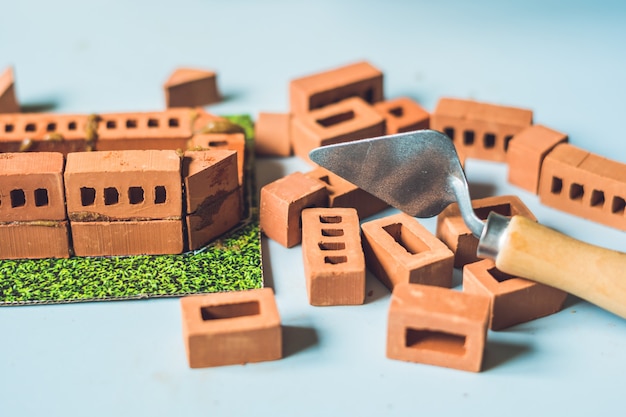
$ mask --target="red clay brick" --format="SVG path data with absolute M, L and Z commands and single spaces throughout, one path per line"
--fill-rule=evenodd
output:
M 244 133 L 200 133 L 194 135 L 189 142 L 189 149 L 195 150 L 210 149 L 222 149 L 233 150 L 237 152 L 237 161 L 239 184 L 242 185 L 244 180 L 245 170 L 246 145 Z
M 360 236 L 359 218 L 355 209 L 349 208 L 310 208 L 302 211 L 302 251 L 309 303 L 316 306 L 347 305 L 354 305 L 363 304 L 365 297 L 366 269 L 365 262 Z
M 396 286 L 393 291 L 388 317 L 387 358 L 452 368 L 467 371 L 480 372 L 486 340 L 489 309 L 489 298 L 481 296 L 432 286 L 404 283 Z
M 309 172 L 305 173 L 305 176 L 323 181 L 326 185 L 329 196 L 329 202 L 328 206 L 332 208 L 337 207 L 356 208 L 360 220 L 375 214 L 387 208 L 388 204 L 351 183 L 322 167 L 319 167 Z
M 188 362 L 191 368 L 198 368 L 276 360 L 282 358 L 282 328 L 279 314 L 272 290 L 267 288 L 236 292 L 228 292 L 189 296 L 181 298 L 182 328 Z
M 192 130 L 194 134 L 201 133 L 206 130 L 223 130 L 226 126 L 230 127 L 232 123 L 225 118 L 208 112 L 202 107 L 196 107 L 191 110 Z
M 120 150 L 151 150 L 155 149 L 166 150 L 187 149 L 187 143 L 192 135 L 192 109 L 172 109 L 159 112 L 115 113 L 101 115 L 98 127 L 98 139 L 96 149 L 101 151 Z
M 120 151 L 73 153 L 68 155 L 65 173 L 65 183 L 67 210 L 70 220 L 77 221 L 120 219 L 153 219 L 180 218 L 182 214 L 181 162 L 177 153 L 173 151 L 147 150 L 143 151 Z
M 611 227 L 626 230 L 626 164 L 604 158 L 568 144 L 560 144 L 544 158 L 539 188 L 540 201 L 544 204 L 562 210 Z
M 51 221 L 47 222 L 27 222 L 0 224 L 0 259 L 30 259 L 53 258 L 69 258 L 69 244 L 68 225 L 67 221 Z
M 168 254 L 177 254 L 183 252 L 183 241 L 182 220 L 144 220 L 140 221 L 88 222 L 71 222 L 71 231 L 74 251 L 76 256 L 110 256 Z
M 191 107 L 208 105 L 222 100 L 217 85 L 217 76 L 215 72 L 206 70 L 190 68 L 177 68 L 170 76 L 164 84 L 165 99 L 167 108 L 178 107 Z
M 328 207 L 328 193 L 324 183 L 306 176 L 300 172 L 294 172 L 263 187 L 260 194 L 260 226 L 263 232 L 271 239 L 286 247 L 293 247 L 301 242 L 302 236 L 300 217 L 303 209 L 313 207 Z
M 395 99 L 379 102 L 374 104 L 374 109 L 378 111 L 386 120 L 386 134 L 393 134 L 406 132 L 424 129 L 428 129 L 430 124 L 430 114 L 415 101 L 407 97 L 401 97 Z
M 452 283 L 453 261 L 453 254 L 447 247 L 418 222 L 415 218 L 403 213 L 394 215 L 370 221 L 362 224 L 363 242 L 367 265 L 382 283 L 391 289 L 401 283 L 416 283 L 446 287 L 450 287 Z
M 223 149 L 211 149 L 213 150 L 195 151 L 185 151 L 182 164 L 182 174 L 184 181 L 186 193 L 186 214 L 194 213 L 205 201 L 209 201 L 234 190 L 238 188 L 237 155 L 235 151 Z
M 294 153 L 304 159 L 310 161 L 308 156 L 309 152 L 317 147 L 384 135 L 385 126 L 383 117 L 364 101 L 359 98 L 351 98 L 332 104 L 292 118 L 292 125 L 291 130 Z
M 260 112 L 255 125 L 255 151 L 258 155 L 273 156 L 279 156 L 286 157 L 292 155 L 291 134 L 291 114 L 287 113 L 276 113 Z
M 383 73 L 367 62 L 363 61 L 292 80 L 289 87 L 291 113 L 300 116 L 309 112 L 351 97 L 359 97 L 371 104 L 383 100 Z
M 0 222 L 51 220 L 62 220 L 66 219 L 65 203 L 63 181 L 63 172 L 64 162 L 63 155 L 59 153 L 8 153 L 0 154 Z
M 459 268 L 465 265 L 480 260 L 476 255 L 478 240 L 465 224 L 461 216 L 457 203 L 452 203 L 438 215 L 437 220 L 436 236 L 450 248 L 454 254 L 454 266 Z M 490 211 L 493 211 L 499 214 L 510 217 L 517 215 L 522 215 L 536 222 L 535 216 L 517 196 L 508 195 L 510 196 L 498 196 L 472 200 L 472 206 L 477 216 L 485 221 Z
M 568 138 L 566 134 L 551 129 L 541 125 L 533 125 L 523 130 L 514 136 L 509 146 L 507 154 L 508 176 L 508 181 L 513 184 L 537 195 L 541 168 L 544 159 L 548 153 L 554 149 L 558 144 L 567 142 Z
M 15 87 L 14 76 L 12 67 L 7 67 L 0 75 L 0 113 L 20 113 L 20 107 L 15 92 Z
M 489 327 L 493 330 L 500 330 L 508 327 L 552 314 L 560 311 L 567 296 L 567 293 L 549 286 L 513 276 L 503 273 L 496 268 L 494 262 L 488 258 L 481 261 L 466 265 L 463 269 L 463 291 L 469 293 L 485 296 L 490 299 L 490 312 Z
M 203 204 L 193 213 L 186 215 L 185 219 L 187 227 L 188 239 L 187 243 L 189 250 L 195 250 L 204 246 L 235 226 L 241 221 L 242 217 L 243 207 L 241 199 L 240 186 L 227 193 L 220 193 L 216 196 Z
M 445 133 L 452 139 L 462 162 L 467 158 L 475 158 L 501 162 L 505 161 L 509 142 L 513 136 L 532 124 L 532 111 L 524 109 L 478 102 L 474 101 L 448 98 L 441 98 L 438 103 L 435 110 L 431 115 L 430 122 L 431 128 Z

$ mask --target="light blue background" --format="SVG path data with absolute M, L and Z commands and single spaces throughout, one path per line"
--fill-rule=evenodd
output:
M 50 107 L 50 111 L 81 113 L 163 109 L 162 83 L 176 66 L 185 65 L 217 69 L 220 87 L 228 100 L 209 109 L 218 113 L 251 113 L 288 110 L 288 80 L 365 58 L 384 71 L 387 98 L 409 95 L 431 110 L 441 96 L 468 98 L 534 109 L 535 121 L 568 133 L 573 144 L 626 164 L 624 121 L 626 89 L 626 3 L 619 1 L 439 1 L 261 1 L 42 1 L 4 1 L 0 7 L 0 67 L 15 66 L 18 97 L 24 105 Z M 384 415 L 623 415 L 626 366 L 626 322 L 598 308 L 572 298 L 561 313 L 489 335 L 484 372 L 475 374 L 389 360 L 384 357 L 388 292 L 370 275 L 367 287 L 375 292 L 364 306 L 319 308 L 308 306 L 299 247 L 287 250 L 266 239 L 263 246 L 268 284 L 274 287 L 285 330 L 287 358 L 275 362 L 197 370 L 186 367 L 178 299 L 9 308 L 0 308 L 0 415 L 162 416 L 195 415 L 377 416 Z M 467 170 L 473 196 L 516 193 L 543 223 L 587 242 L 625 251 L 625 234 L 539 205 L 537 197 L 506 184 L 506 165 L 469 160 Z M 311 169 L 297 158 L 259 160 L 258 179 L 260 186 L 290 172 Z M 423 221 L 434 232 L 434 219 Z

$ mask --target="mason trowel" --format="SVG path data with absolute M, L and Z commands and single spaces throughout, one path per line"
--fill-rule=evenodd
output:
M 595 304 L 626 319 L 626 254 L 594 246 L 564 235 L 521 216 L 505 217 L 492 211 L 484 222 L 474 213 L 465 176 L 452 141 L 445 134 L 432 130 L 417 131 L 324 146 L 310 152 L 311 160 L 407 214 L 422 218 L 435 216 L 451 203 L 457 202 L 464 222 L 479 240 L 477 256 L 495 260 L 496 267 L 502 272 L 540 282 L 563 290 Z

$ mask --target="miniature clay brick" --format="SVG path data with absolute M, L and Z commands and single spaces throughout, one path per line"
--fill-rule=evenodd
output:
M 415 101 L 407 97 L 401 97 L 395 99 L 379 102 L 374 104 L 374 109 L 380 113 L 386 120 L 386 134 L 393 134 L 406 132 L 424 129 L 428 129 L 430 124 L 430 114 Z
M 188 140 L 192 137 L 192 109 L 172 109 L 161 112 L 115 113 L 100 115 L 100 120 L 98 126 L 98 137 L 96 149 L 101 151 L 120 150 L 167 150 L 186 149 Z
M 74 252 L 76 256 L 114 256 L 137 255 L 180 254 L 183 250 L 183 239 L 182 220 L 144 220 L 140 221 L 88 222 L 71 222 L 71 230 Z
M 604 158 L 568 144 L 561 144 L 546 156 L 543 163 L 539 189 L 540 200 L 544 204 L 599 223 L 626 231 L 626 164 Z
M 509 143 L 515 134 L 528 127 L 532 124 L 532 111 L 524 109 L 478 102 L 470 100 L 443 98 L 438 101 L 435 111 L 431 114 L 430 123 L 431 129 L 440 131 L 448 135 L 453 141 L 462 162 L 467 158 L 475 158 L 500 162 L 505 162 Z
M 220 194 L 213 198 L 206 201 L 193 213 L 187 215 L 186 220 L 188 239 L 188 250 L 195 250 L 206 245 L 208 243 L 232 228 L 240 222 L 242 218 L 243 208 L 241 197 L 240 187 L 238 187 L 225 194 Z
M 314 207 L 328 207 L 328 193 L 324 183 L 306 176 L 300 172 L 294 172 L 263 187 L 260 194 L 260 226 L 262 231 L 271 239 L 286 247 L 292 247 L 300 243 L 302 238 L 300 216 L 303 209 Z
M 0 222 L 51 220 L 57 221 L 66 219 L 63 177 L 64 160 L 62 153 L 42 153 L 6 153 L 0 154 Z
M 152 219 L 181 218 L 182 211 L 181 159 L 175 151 L 152 150 L 110 151 L 75 153 L 68 154 L 64 177 L 65 181 L 67 211 L 71 221 L 82 221 L 118 219 Z
M 245 165 L 246 149 L 245 135 L 242 133 L 200 133 L 193 136 L 189 142 L 188 148 L 193 150 L 210 149 L 225 149 L 237 151 L 237 161 L 239 184 L 243 185 Z
M 0 75 L 0 113 L 20 113 L 20 107 L 15 94 L 15 87 L 14 76 L 12 67 L 7 67 Z
M 486 339 L 490 300 L 486 297 L 438 287 L 416 284 L 403 283 L 394 287 L 388 317 L 387 358 L 445 367 L 474 372 L 480 372 Z
M 189 68 L 177 68 L 170 76 L 164 85 L 165 99 L 167 108 L 178 107 L 189 107 L 202 106 L 221 101 L 221 97 L 217 85 L 217 76 L 215 72 L 205 70 Z
M 282 358 L 282 330 L 280 318 L 273 292 L 269 287 L 245 291 L 216 293 L 181 297 L 181 306 L 183 335 L 189 366 L 193 368 L 198 368 L 276 360 Z
M 475 262 L 480 259 L 476 255 L 478 240 L 465 224 L 461 216 L 457 202 L 451 204 L 438 215 L 437 222 L 436 236 L 450 248 L 454 254 L 454 266 L 459 268 L 469 263 Z M 498 196 L 472 200 L 472 206 L 476 214 L 480 219 L 485 220 L 491 211 L 509 217 L 516 215 L 521 215 L 530 219 L 536 221 L 535 217 L 525 204 L 516 196 L 509 195 L 507 196 Z
M 290 107 L 293 114 L 300 116 L 309 112 L 351 97 L 360 97 L 368 103 L 372 104 L 383 100 L 383 73 L 367 62 L 363 61 L 292 80 L 289 87 L 290 95 Z
M 453 261 L 453 254 L 449 249 L 414 218 L 404 213 L 393 215 L 370 221 L 362 224 L 363 242 L 367 265 L 377 278 L 391 290 L 401 283 L 415 283 L 446 287 L 450 287 L 452 283 Z
M 287 113 L 276 113 L 260 112 L 255 125 L 255 151 L 258 155 L 273 156 L 279 156 L 286 157 L 292 155 L 291 135 L 290 131 L 291 127 L 291 114 Z
M 196 107 L 191 110 L 191 118 L 193 122 L 193 127 L 192 129 L 194 134 L 198 133 L 202 133 L 205 129 L 216 129 L 217 127 L 221 127 L 220 123 L 228 123 L 228 119 L 211 113 L 206 111 L 203 107 Z
M 512 141 L 510 142 L 507 154 L 508 176 L 508 181 L 513 184 L 533 193 L 537 195 L 541 168 L 544 159 L 548 153 L 554 149 L 558 144 L 567 142 L 568 138 L 566 134 L 551 129 L 541 125 L 533 125 L 523 130 L 514 136 Z
M 69 258 L 70 251 L 69 244 L 69 240 L 68 225 L 67 221 L 52 221 L 48 222 L 27 222 L 0 224 L 0 259 L 31 259 L 54 258 Z
M 97 131 L 97 117 L 84 115 L 36 114 L 18 114 L 0 115 L 0 152 L 21 152 L 25 151 L 42 152 L 60 152 L 64 154 L 81 151 L 91 150 Z
M 337 207 L 356 208 L 360 220 L 375 214 L 387 208 L 388 204 L 335 174 L 322 167 L 319 167 L 309 172 L 305 173 L 306 176 L 320 180 L 324 182 L 328 191 L 329 197 L 328 207 Z
M 350 98 L 293 118 L 291 131 L 294 153 L 304 159 L 310 161 L 308 155 L 310 151 L 318 147 L 333 144 L 380 136 L 384 135 L 385 126 L 384 118 L 362 99 L 358 98 Z
M 205 202 L 209 202 L 238 188 L 239 186 L 237 167 L 237 153 L 231 150 L 214 149 L 202 151 L 185 151 L 182 164 L 182 172 L 186 193 L 186 214 L 190 214 L 194 212 Z
M 354 305 L 363 304 L 365 297 L 366 269 L 365 262 L 360 236 L 359 218 L 355 209 L 349 208 L 309 208 L 302 211 L 302 251 L 309 303 L 316 306 L 345 305 Z
M 489 327 L 493 330 L 500 330 L 508 327 L 552 314 L 560 311 L 567 296 L 566 292 L 549 286 L 506 274 L 498 270 L 492 260 L 486 259 L 467 265 L 463 268 L 463 291 L 469 293 L 485 296 L 490 299 L 490 312 Z

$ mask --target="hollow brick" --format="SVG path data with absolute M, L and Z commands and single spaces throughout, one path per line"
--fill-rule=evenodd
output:
M 371 105 L 384 99 L 383 88 L 383 73 L 367 62 L 363 61 L 298 78 L 291 81 L 289 87 L 291 113 L 300 116 L 309 112 L 351 97 L 360 97 Z
M 282 331 L 280 318 L 273 291 L 268 288 L 234 292 L 227 292 L 181 297 L 182 328 L 188 363 L 191 368 L 199 368 L 277 360 L 282 357 Z
M 491 259 L 484 260 L 466 265 L 463 269 L 463 291 L 469 293 L 485 296 L 490 299 L 490 308 L 489 327 L 493 330 L 500 330 L 521 323 L 527 322 L 560 311 L 567 296 L 567 293 L 549 286 L 506 274 L 498 270 Z
M 428 129 L 430 124 L 430 114 L 415 101 L 407 97 L 402 97 L 383 101 L 374 104 L 374 109 L 385 118 L 386 124 L 386 134 L 394 134 L 424 129 Z
M 415 283 L 447 287 L 452 286 L 453 254 L 449 249 L 414 218 L 404 213 L 401 213 L 362 223 L 363 243 L 367 265 L 377 278 L 390 289 L 401 283 Z
M 360 236 L 359 218 L 355 209 L 349 208 L 309 208 L 302 211 L 302 246 L 303 260 L 309 304 L 317 306 L 346 305 L 354 305 L 363 304 L 365 297 L 366 271 L 365 262 Z
M 480 372 L 486 340 L 489 309 L 489 298 L 449 289 L 417 284 L 402 283 L 395 287 L 392 294 L 388 317 L 387 344 L 387 357 L 393 359 L 445 367 L 467 371 Z

